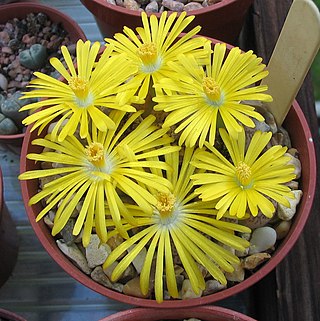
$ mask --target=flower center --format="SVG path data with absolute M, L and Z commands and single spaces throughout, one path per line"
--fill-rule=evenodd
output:
M 157 57 L 158 57 L 157 53 L 157 49 L 155 44 L 151 42 L 152 43 L 147 43 L 143 44 L 139 49 L 138 47 L 137 53 L 144 65 L 154 65 L 157 61 Z
M 203 80 L 203 88 L 204 92 L 209 99 L 214 102 L 218 102 L 221 98 L 221 90 L 219 85 L 213 78 L 209 77 L 205 77 Z
M 77 98 L 80 100 L 86 100 L 88 96 L 89 90 L 88 81 L 80 77 L 71 77 L 71 78 L 68 82 L 69 85 L 72 90 Z
M 156 206 L 159 212 L 161 218 L 164 219 L 171 217 L 175 204 L 176 200 L 175 196 L 171 193 L 159 193 L 158 197 L 158 201 Z
M 101 143 L 93 142 L 86 146 L 85 153 L 88 159 L 91 163 L 97 167 L 103 167 L 105 164 L 105 151 L 103 146 Z
M 244 187 L 250 184 L 251 182 L 252 172 L 249 166 L 243 162 L 241 160 L 236 167 L 236 174 L 240 184 Z

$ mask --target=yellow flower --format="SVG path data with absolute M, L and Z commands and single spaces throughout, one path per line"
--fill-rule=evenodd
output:
M 157 200 L 144 186 L 152 186 L 155 190 L 166 191 L 171 187 L 170 182 L 150 172 L 153 168 L 168 170 L 168 165 L 160 161 L 148 161 L 147 158 L 162 155 L 176 151 L 180 147 L 166 146 L 173 140 L 165 135 L 166 130 L 160 129 L 153 125 L 155 116 L 146 117 L 134 130 L 135 123 L 140 116 L 141 112 L 134 113 L 127 119 L 124 112 L 118 111 L 111 111 L 110 118 L 115 124 L 116 130 L 99 131 L 93 123 L 91 135 L 86 136 L 86 143 L 82 143 L 74 136 L 67 136 L 63 142 L 54 141 L 55 133 L 49 134 L 44 138 L 35 139 L 32 143 L 50 150 L 45 150 L 39 154 L 28 154 L 28 158 L 37 161 L 50 162 L 56 165 L 51 169 L 42 169 L 25 172 L 18 177 L 24 180 L 57 176 L 50 182 L 44 185 L 41 191 L 30 199 L 29 204 L 31 205 L 45 199 L 47 204 L 37 216 L 37 222 L 55 206 L 59 204 L 54 221 L 52 235 L 58 234 L 65 225 L 79 203 L 83 202 L 82 207 L 76 219 L 73 235 L 78 235 L 84 226 L 83 243 L 86 247 L 90 240 L 91 231 L 94 226 L 102 242 L 107 242 L 107 232 L 105 218 L 105 201 L 111 210 L 113 222 L 123 237 L 128 237 L 121 224 L 121 216 L 131 223 L 135 223 L 123 203 L 123 199 L 134 201 L 142 210 L 150 215 Z
M 294 166 L 288 164 L 290 157 L 284 156 L 287 148 L 279 145 L 273 146 L 263 153 L 263 151 L 271 139 L 272 133 L 266 132 L 256 131 L 246 151 L 245 132 L 240 132 L 238 139 L 235 139 L 222 128 L 220 134 L 230 156 L 231 162 L 227 159 L 215 148 L 205 142 L 206 147 L 212 152 L 200 150 L 195 156 L 194 166 L 207 171 L 204 173 L 198 173 L 191 176 L 195 185 L 202 185 L 195 190 L 203 201 L 216 200 L 217 203 L 215 207 L 219 210 L 217 218 L 221 218 L 229 209 L 229 215 L 243 218 L 247 211 L 255 217 L 258 213 L 258 208 L 266 217 L 271 217 L 275 211 L 275 207 L 268 198 L 286 206 L 290 206 L 286 197 L 293 198 L 290 188 L 284 184 L 289 182 L 295 178 L 294 170 Z
M 168 61 L 175 61 L 178 55 L 182 53 L 191 54 L 198 59 L 206 59 L 208 52 L 203 49 L 204 43 L 208 41 L 203 37 L 193 37 L 201 30 L 200 26 L 194 28 L 179 39 L 179 36 L 191 22 L 195 16 L 190 16 L 186 17 L 186 12 L 182 12 L 176 20 L 177 13 L 173 12 L 167 18 L 167 10 L 161 14 L 159 21 L 155 15 L 151 15 L 149 19 L 146 13 L 141 12 L 143 27 L 136 28 L 137 35 L 131 28 L 124 27 L 123 33 L 118 33 L 114 35 L 114 39 L 104 39 L 109 44 L 113 44 L 115 53 L 126 53 L 127 57 L 132 65 L 138 67 L 138 71 L 135 77 L 136 84 L 141 83 L 138 96 L 144 99 L 147 95 L 152 85 L 151 78 L 154 84 L 159 81 L 162 77 L 169 77 L 173 73 L 168 66 Z M 131 93 L 127 92 L 128 96 Z
M 112 273 L 111 280 L 116 281 L 144 247 L 148 244 L 147 253 L 140 276 L 140 284 L 142 293 L 147 294 L 149 290 L 149 285 L 151 274 L 151 267 L 155 256 L 155 297 L 158 302 L 163 302 L 163 276 L 165 275 L 166 283 L 169 294 L 174 298 L 178 298 L 178 292 L 173 260 L 173 252 L 176 251 L 190 280 L 193 290 L 197 293 L 205 288 L 205 282 L 198 265 L 204 266 L 213 277 L 223 284 L 227 284 L 223 271 L 233 272 L 232 264 L 239 263 L 239 259 L 215 241 L 218 241 L 235 249 L 242 251 L 249 246 L 249 242 L 235 235 L 235 231 L 246 233 L 251 231 L 246 227 L 233 223 L 216 220 L 216 212 L 213 208 L 215 203 L 199 201 L 193 190 L 193 185 L 190 178 L 195 169 L 190 163 L 193 157 L 193 148 L 186 148 L 181 165 L 179 165 L 179 151 L 165 155 L 165 162 L 171 166 L 171 170 L 166 170 L 164 175 L 172 184 L 172 188 L 167 192 L 161 192 L 153 191 L 154 195 L 158 200 L 154 207 L 153 216 L 147 216 L 138 206 L 127 205 L 128 211 L 135 217 L 137 224 L 133 226 L 129 223 L 123 225 L 126 229 L 139 228 L 130 238 L 113 250 L 104 263 L 104 269 L 109 266 L 128 250 L 128 254 L 118 262 Z M 162 177 L 162 172 L 157 168 L 152 171 Z M 109 233 L 113 236 L 116 231 Z
M 100 43 L 96 42 L 91 46 L 90 40 L 85 42 L 80 39 L 77 43 L 77 68 L 75 67 L 69 52 L 65 46 L 60 47 L 68 69 L 56 58 L 50 59 L 51 65 L 64 77 L 65 81 L 61 81 L 40 72 L 34 73 L 37 78 L 31 81 L 29 87 L 36 89 L 24 93 L 24 98 L 48 98 L 38 102 L 26 105 L 19 110 L 29 110 L 33 111 L 42 107 L 47 107 L 42 110 L 36 112 L 27 117 L 23 120 L 23 124 L 28 125 L 35 122 L 32 129 L 33 130 L 39 127 L 41 132 L 45 126 L 58 117 L 65 120 L 57 123 L 57 126 L 63 129 L 59 132 L 58 141 L 64 140 L 67 135 L 72 135 L 80 122 L 80 134 L 81 138 L 85 138 L 88 134 L 88 124 L 92 121 L 99 130 L 104 131 L 115 128 L 114 122 L 103 110 L 113 109 L 131 112 L 137 111 L 121 99 L 117 97 L 118 93 L 127 88 L 121 85 L 138 69 L 121 56 L 111 58 L 110 54 L 112 50 L 112 46 L 108 47 L 102 54 L 98 62 L 96 63 L 100 47 Z
M 169 113 L 164 122 L 164 126 L 180 125 L 175 129 L 176 134 L 182 131 L 179 141 L 180 145 L 185 142 L 186 146 L 194 146 L 198 143 L 201 148 L 205 140 L 214 145 L 216 133 L 216 129 L 225 126 L 229 133 L 235 137 L 242 129 L 241 123 L 249 127 L 255 127 L 252 117 L 262 121 L 263 117 L 258 113 L 254 111 L 254 107 L 248 105 L 242 100 L 251 100 L 272 101 L 271 96 L 263 93 L 268 88 L 264 86 L 251 86 L 268 75 L 261 58 L 257 58 L 251 51 L 244 53 L 238 48 L 232 48 L 226 58 L 226 44 L 215 44 L 212 61 L 203 68 L 199 66 L 196 60 L 190 55 L 182 55 L 178 56 L 179 63 L 169 63 L 178 76 L 163 80 L 156 85 L 157 95 L 153 100 L 159 103 L 153 108 L 157 111 L 164 111 Z M 220 116 L 223 124 L 219 124 Z M 180 81 L 174 78 L 181 77 Z

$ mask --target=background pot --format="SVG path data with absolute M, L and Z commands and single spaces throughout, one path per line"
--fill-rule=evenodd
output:
M 137 320 L 141 321 L 174 320 L 182 320 L 188 318 L 195 318 L 200 319 L 203 321 L 232 321 L 236 320 L 241 321 L 256 321 L 250 317 L 249 317 L 237 312 L 224 308 L 212 306 L 204 306 L 200 307 L 196 307 L 183 309 L 157 309 L 137 308 L 123 311 L 109 316 L 100 320 L 101 321 L 128 321 Z
M 33 2 L 22 2 L 20 3 L 13 3 L 0 6 L 0 24 L 3 24 L 10 20 L 14 18 L 24 18 L 27 14 L 32 13 L 37 13 L 41 12 L 46 14 L 52 22 L 61 23 L 64 29 L 69 35 L 71 40 L 75 43 L 79 39 L 87 40 L 83 31 L 77 23 L 73 19 L 56 9 L 48 6 Z M 0 135 L 0 143 L 16 145 L 17 146 L 21 146 L 25 133 L 20 133 L 13 135 Z
M 240 283 L 231 287 L 210 295 L 199 298 L 184 300 L 169 300 L 159 304 L 155 300 L 138 298 L 119 293 L 103 286 L 96 282 L 89 276 L 85 274 L 70 261 L 66 257 L 57 246 L 55 240 L 51 235 L 50 231 L 42 220 L 38 223 L 34 220 L 43 207 L 40 203 L 28 207 L 28 200 L 38 192 L 38 180 L 31 180 L 21 181 L 22 195 L 26 210 L 31 224 L 37 236 L 44 247 L 56 262 L 71 276 L 86 286 L 99 293 L 112 299 L 133 305 L 146 307 L 167 308 L 184 308 L 194 306 L 209 304 L 226 298 L 234 295 L 248 288 L 260 280 L 276 267 L 292 248 L 302 231 L 310 212 L 314 196 L 316 183 L 316 162 L 315 151 L 311 133 L 303 113 L 298 103 L 295 100 L 290 110 L 284 123 L 284 128 L 288 130 L 293 146 L 298 150 L 302 168 L 302 175 L 299 188 L 303 190 L 303 195 L 294 218 L 293 223 L 287 236 L 283 239 L 270 259 L 255 273 Z M 30 132 L 31 126 L 28 126 L 22 147 L 20 165 L 20 171 L 24 172 L 40 168 L 40 164 L 27 159 L 26 155 L 30 153 L 41 153 L 42 148 L 39 146 L 31 145 L 31 141 L 37 137 L 37 131 Z M 220 42 L 210 38 L 209 39 L 214 43 Z
M 247 12 L 254 0 L 223 0 L 220 2 L 204 8 L 191 11 L 187 14 L 191 15 L 195 15 L 195 18 L 188 28 L 192 28 L 198 25 L 202 27 L 200 34 L 206 36 L 218 39 L 231 44 L 235 44 L 244 23 Z M 135 28 L 142 25 L 141 24 L 140 12 L 133 10 L 110 4 L 105 0 L 81 0 L 82 3 L 94 16 L 98 26 L 101 32 L 104 37 L 112 37 L 117 32 L 122 32 L 124 25 L 131 28 Z M 157 16 L 160 17 L 160 13 L 156 13 Z
M 10 311 L 2 309 L 0 309 L 0 318 L 3 318 L 3 320 L 16 321 L 25 321 L 27 320 Z
M 4 201 L 3 179 L 1 169 L 0 170 L 0 255 L 1 259 L 0 270 L 0 287 L 5 283 L 10 276 L 15 266 L 17 260 L 18 250 L 18 237 L 15 225 L 9 213 L 6 205 Z

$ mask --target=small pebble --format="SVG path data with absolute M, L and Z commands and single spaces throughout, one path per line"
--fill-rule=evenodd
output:
M 137 10 L 141 7 L 140 6 L 137 2 L 138 1 L 132 0 L 123 0 L 124 7 L 130 10 Z
M 290 207 L 287 207 L 281 204 L 279 204 L 277 212 L 278 217 L 282 220 L 288 221 L 292 219 L 296 212 L 296 208 L 300 201 L 303 194 L 304 193 L 300 190 L 293 190 L 292 192 L 294 195 L 294 199 L 288 198 L 287 198 L 290 204 Z
M 113 271 L 118 264 L 117 260 L 116 262 L 115 260 L 113 263 L 103 270 L 106 275 L 107 275 L 109 279 L 111 279 Z
M 184 6 L 184 10 L 188 12 L 189 11 L 191 11 L 203 8 L 201 4 L 197 2 L 190 2 Z
M 263 132 L 269 132 L 271 129 L 269 125 L 265 122 L 263 121 L 261 122 L 255 119 L 252 119 L 255 124 L 255 130 L 259 130 Z
M 136 1 L 140 6 L 144 6 L 148 4 L 149 2 L 149 0 L 136 0 Z
M 262 113 L 265 119 L 265 121 L 268 125 L 270 129 L 270 130 L 273 134 L 277 133 L 278 129 L 274 116 L 269 111 L 265 110 Z
M 117 5 L 121 7 L 124 7 L 124 1 L 122 0 L 115 0 Z
M 244 259 L 242 264 L 243 264 L 244 269 L 252 270 L 267 260 L 271 258 L 271 255 L 268 253 L 256 253 L 249 256 Z
M 282 135 L 282 139 L 280 144 L 283 146 L 288 146 L 288 148 L 291 148 L 291 141 L 289 133 L 282 127 L 280 127 L 279 130 Z
M 108 288 L 109 288 L 121 293 L 123 292 L 123 285 L 119 283 L 114 283 L 110 281 L 103 271 L 102 267 L 101 266 L 97 266 L 91 273 L 91 277 L 92 279 Z
M 289 187 L 291 190 L 298 190 L 299 188 L 299 183 L 296 181 L 291 181 L 285 184 L 285 185 Z
M 250 240 L 250 244 L 249 254 L 252 254 L 265 251 L 273 247 L 275 244 L 277 238 L 276 231 L 272 228 L 268 226 L 264 226 L 266 227 L 261 227 L 253 231 L 252 236 Z
M 301 175 L 301 164 L 300 160 L 296 157 L 295 158 L 292 154 L 288 153 L 283 154 L 290 157 L 290 161 L 287 163 L 294 166 L 295 170 L 294 171 L 295 176 L 296 174 L 296 179 L 299 179 Z
M 86 256 L 88 263 L 89 268 L 93 268 L 104 263 L 108 256 L 111 252 L 111 247 L 107 244 L 102 244 L 100 240 L 98 235 L 94 234 L 92 234 L 88 245 L 86 248 Z
M 152 1 L 146 6 L 145 11 L 148 13 L 154 13 L 158 12 L 159 8 L 158 3 L 156 1 Z
M 171 0 L 163 0 L 162 3 L 163 6 L 168 9 L 172 11 L 181 12 L 183 11 L 184 7 L 183 3 L 177 1 Z
M 4 91 L 6 91 L 8 87 L 8 81 L 6 77 L 2 74 L 0 72 L 0 88 Z
M 75 223 L 75 220 L 73 219 L 69 219 L 64 227 L 61 231 L 60 233 L 64 240 L 67 245 L 69 245 L 75 242 L 76 237 L 77 236 L 73 235 L 73 231 Z
M 202 296 L 202 292 L 204 292 L 200 289 L 199 288 L 199 293 L 195 293 L 191 285 L 191 283 L 189 279 L 185 279 L 183 282 L 181 292 L 181 298 L 183 299 L 187 299 L 198 298 Z
M 133 264 L 133 265 L 138 273 L 139 274 L 140 274 L 144 265 L 147 252 L 146 248 L 143 248 L 135 258 L 132 262 Z M 129 247 L 128 252 L 129 252 L 133 250 L 134 246 L 130 248 Z
M 85 257 L 79 248 L 74 244 L 68 245 L 63 241 L 65 240 L 57 240 L 56 242 L 61 251 L 77 265 L 84 273 L 89 274 L 91 273 L 91 269 L 88 265 L 87 261 Z
M 150 294 L 150 293 L 145 294 L 147 295 L 142 294 L 140 287 L 140 277 L 137 277 L 130 280 L 125 284 L 123 288 L 123 292 L 124 294 L 136 297 L 143 298 L 148 298 Z
M 207 283 L 206 284 L 205 291 L 204 289 L 203 295 L 207 295 L 215 293 L 222 290 L 226 288 L 226 285 L 224 285 L 220 283 L 216 280 L 209 280 L 205 282 Z
M 290 229 L 292 224 L 291 221 L 281 221 L 275 228 L 275 230 L 277 234 L 277 240 L 280 240 L 286 237 Z
M 233 272 L 229 272 L 225 273 L 226 278 L 228 281 L 237 282 L 241 282 L 243 281 L 245 276 L 245 272 L 241 264 L 241 263 L 237 264 L 233 264 L 234 270 Z

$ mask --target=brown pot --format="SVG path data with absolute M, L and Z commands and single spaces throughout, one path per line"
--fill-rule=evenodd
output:
M 231 44 L 235 44 L 237 40 L 245 20 L 246 15 L 249 8 L 253 2 L 253 0 L 222 0 L 221 2 L 199 9 L 188 12 L 189 16 L 194 14 L 195 18 L 188 28 L 192 28 L 198 25 L 202 27 L 200 34 L 206 36 L 222 40 Z M 94 15 L 98 26 L 101 32 L 104 37 L 112 37 L 117 32 L 122 32 L 124 26 L 131 28 L 135 28 L 141 25 L 140 11 L 131 10 L 111 4 L 104 0 L 81 0 L 82 4 Z M 156 17 L 160 17 L 160 13 L 155 13 Z
M 298 149 L 302 168 L 301 188 L 303 192 L 303 196 L 295 214 L 294 220 L 289 233 L 282 241 L 280 245 L 273 254 L 270 260 L 263 265 L 259 270 L 240 283 L 224 290 L 210 295 L 199 298 L 180 301 L 174 300 L 169 300 L 159 304 L 155 300 L 138 298 L 116 292 L 99 284 L 87 275 L 82 272 L 70 261 L 66 257 L 57 246 L 55 240 L 51 235 L 50 231 L 42 219 L 38 224 L 35 220 L 38 213 L 42 210 L 42 206 L 38 203 L 29 207 L 28 203 L 29 199 L 38 192 L 38 180 L 31 180 L 21 181 L 22 193 L 23 199 L 30 222 L 37 236 L 44 247 L 56 262 L 71 276 L 86 286 L 99 293 L 112 299 L 126 303 L 139 306 L 163 308 L 183 308 L 200 305 L 210 304 L 234 295 L 248 288 L 263 278 L 280 263 L 294 245 L 302 231 L 310 212 L 314 196 L 316 183 L 316 164 L 315 151 L 310 130 L 303 113 L 297 102 L 295 100 L 285 120 L 284 126 L 290 134 L 293 146 Z M 21 153 L 20 171 L 24 172 L 40 168 L 40 164 L 27 159 L 26 155 L 30 153 L 37 153 L 41 152 L 41 148 L 30 143 L 37 135 L 37 131 L 30 133 L 30 125 L 27 129 Z
M 0 316 L 1 320 L 7 321 L 25 321 L 27 320 L 18 315 L 10 311 L 2 309 L 0 309 Z
M 232 321 L 236 320 L 241 321 L 255 321 L 255 320 L 238 312 L 233 311 L 225 308 L 213 306 L 200 306 L 202 307 L 197 307 L 181 309 L 159 309 L 141 308 L 137 308 L 123 311 L 109 316 L 98 321 L 131 321 L 136 320 L 143 321 L 178 320 L 183 320 L 189 318 L 195 318 L 200 319 L 203 321 Z
M 1 169 L 0 170 L 0 255 L 1 259 L 0 270 L 0 287 L 5 283 L 10 276 L 15 266 L 17 258 L 18 252 L 18 237 L 15 225 L 9 213 L 6 205 L 4 201 L 3 183 L 3 179 Z
M 0 6 L 0 25 L 11 19 L 16 18 L 21 18 L 25 17 L 28 13 L 37 13 L 41 12 L 46 14 L 50 19 L 51 21 L 62 24 L 65 30 L 70 36 L 71 39 L 75 44 L 78 39 L 86 40 L 86 37 L 83 31 L 77 23 L 73 19 L 56 9 L 36 2 L 35 1 L 25 2 L 24 1 L 20 3 L 13 3 Z M 17 146 L 21 146 L 25 134 L 23 133 L 12 135 L 0 135 L 0 143 L 11 144 Z

